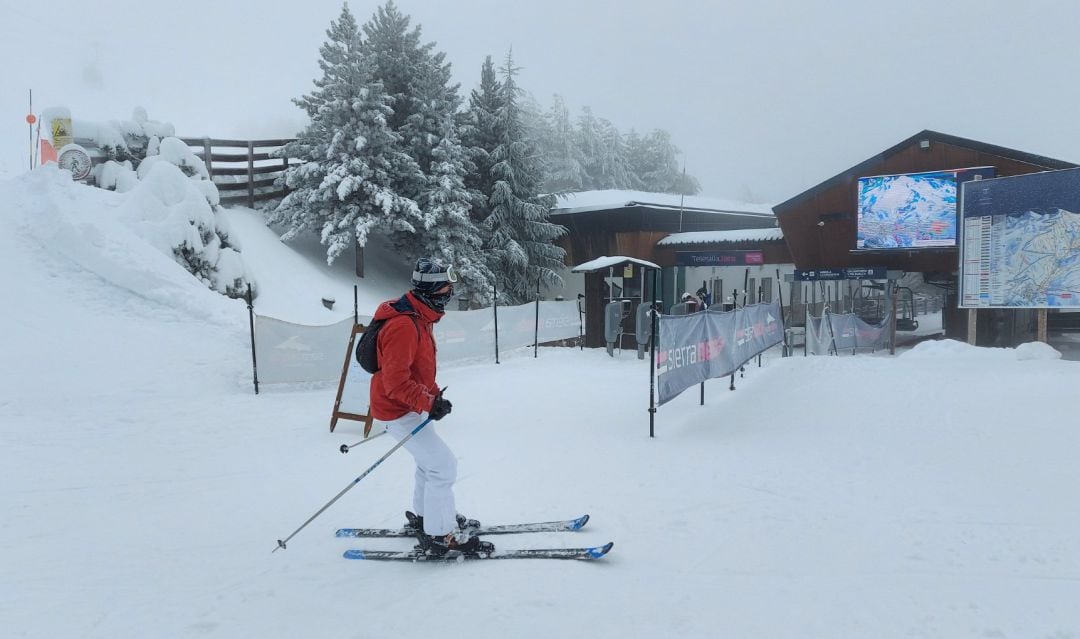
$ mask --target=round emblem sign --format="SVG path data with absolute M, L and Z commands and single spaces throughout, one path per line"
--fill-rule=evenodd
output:
M 62 168 L 70 171 L 74 180 L 84 180 L 89 176 L 92 169 L 92 161 L 87 151 L 79 145 L 75 144 L 68 144 L 61 148 L 58 154 L 58 165 Z

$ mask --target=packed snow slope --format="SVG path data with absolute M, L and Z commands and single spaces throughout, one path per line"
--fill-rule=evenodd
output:
M 408 540 L 344 540 L 332 536 L 339 526 L 397 526 L 411 498 L 412 465 L 407 453 L 396 453 L 275 554 L 276 540 L 287 536 L 391 447 L 386 437 L 340 454 L 339 445 L 358 441 L 358 427 L 346 422 L 332 435 L 327 425 L 336 386 L 268 387 L 252 394 L 245 306 L 206 289 L 109 217 L 117 195 L 74 187 L 42 173 L 0 182 L 0 340 L 0 465 L 5 473 L 0 489 L 0 617 L 5 637 L 633 637 L 1080 637 L 1080 513 L 1077 509 L 1080 437 L 1074 403 L 1080 368 L 1045 348 L 977 349 L 952 342 L 928 342 L 898 356 L 779 358 L 773 351 L 729 392 L 726 379 L 708 383 L 704 407 L 695 388 L 658 410 L 655 439 L 648 438 L 648 366 L 628 352 L 611 359 L 600 350 L 549 349 L 503 356 L 503 363 L 446 368 L 439 373 L 455 411 L 436 426 L 459 457 L 459 510 L 491 524 L 592 514 L 582 532 L 492 538 L 499 547 L 616 544 L 610 556 L 596 562 L 512 561 L 441 565 L 365 563 L 340 557 L 349 547 L 408 548 Z

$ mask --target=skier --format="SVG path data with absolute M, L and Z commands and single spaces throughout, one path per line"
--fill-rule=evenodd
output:
M 446 305 L 454 295 L 453 284 L 457 279 L 453 267 L 445 267 L 428 258 L 419 258 L 416 263 L 412 278 L 412 289 L 397 300 L 384 301 L 375 312 L 373 320 L 387 320 L 378 333 L 377 348 L 379 369 L 370 382 L 370 406 L 373 417 L 385 423 L 385 429 L 400 442 L 428 417 L 437 422 L 450 413 L 453 406 L 436 384 L 436 351 L 432 326 L 441 319 Z M 451 549 L 468 554 L 494 548 L 468 531 L 479 528 L 479 523 L 456 514 L 453 486 L 456 479 L 457 458 L 437 433 L 433 422 L 414 435 L 404 446 L 412 455 L 416 463 L 413 508 L 418 516 L 415 521 L 416 534 L 425 552 L 432 555 L 443 555 Z

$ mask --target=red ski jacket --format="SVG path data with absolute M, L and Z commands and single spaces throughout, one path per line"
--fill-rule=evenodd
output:
M 409 292 L 397 300 L 384 302 L 376 310 L 373 320 L 389 319 L 379 330 L 377 348 L 379 369 L 373 376 L 370 386 L 370 405 L 372 416 L 381 421 L 390 421 L 401 417 L 410 412 L 429 412 L 439 390 L 436 384 L 436 349 L 432 326 L 441 319 L 443 313 L 433 310 Z

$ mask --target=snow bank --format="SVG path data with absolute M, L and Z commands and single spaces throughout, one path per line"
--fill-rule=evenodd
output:
M 353 314 L 354 284 L 358 290 L 358 307 L 360 316 L 370 316 L 380 302 L 399 296 L 411 286 L 411 265 L 406 263 L 379 238 L 372 238 L 365 250 L 365 278 L 355 277 L 352 255 L 336 260 L 333 265 L 326 265 L 325 248 L 315 234 L 304 234 L 284 243 L 277 232 L 268 226 L 261 213 L 242 207 L 232 207 L 219 211 L 218 220 L 228 225 L 230 241 L 240 249 L 248 276 L 259 292 L 255 302 L 255 313 L 293 323 L 318 326 L 333 324 Z M 337 300 L 331 309 L 325 308 L 322 298 Z
M 1014 348 L 998 348 L 973 346 L 964 342 L 953 340 L 937 340 L 923 342 L 902 353 L 901 357 L 909 359 L 974 360 L 978 361 L 993 360 L 1003 361 L 1014 360 L 1024 361 L 1031 360 L 1053 360 L 1062 358 L 1061 353 L 1049 345 L 1039 342 L 1026 343 Z
M 1017 360 L 1054 360 L 1061 359 L 1062 353 L 1048 344 L 1040 342 L 1030 342 L 1021 345 L 1015 348 L 1015 355 Z
M 72 182 L 69 173 L 54 166 L 46 166 L 0 184 L 0 199 L 9 211 L 7 218 L 15 233 L 36 242 L 44 252 L 71 262 L 116 286 L 126 289 L 140 297 L 181 309 L 196 316 L 231 323 L 237 307 L 195 279 L 173 257 L 163 238 L 176 236 L 176 228 L 192 225 L 184 218 L 198 203 L 176 183 L 162 193 L 152 184 L 144 185 L 129 194 L 116 193 Z M 191 182 L 174 168 L 182 183 Z M 172 206 L 165 203 L 169 198 L 178 198 Z

